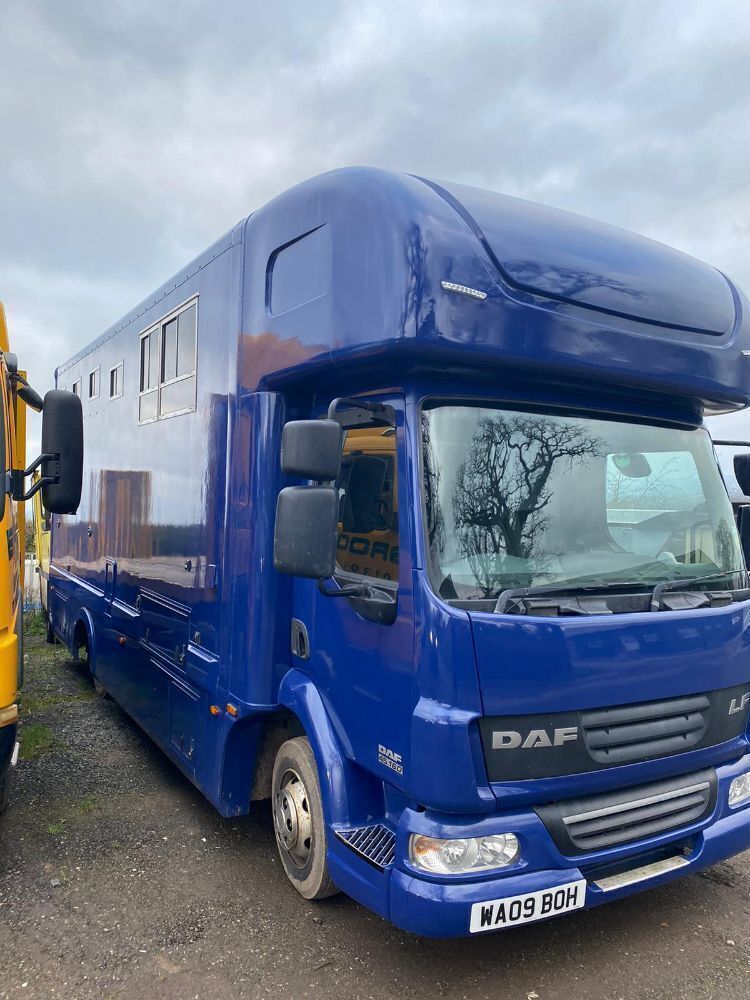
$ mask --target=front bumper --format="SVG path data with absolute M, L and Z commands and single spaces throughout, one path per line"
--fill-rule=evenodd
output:
M 738 762 L 717 768 L 719 786 L 716 806 L 711 816 L 701 824 L 594 856 L 571 859 L 560 855 L 550 843 L 544 843 L 545 830 L 537 826 L 538 820 L 527 817 L 521 836 L 525 844 L 523 864 L 503 875 L 462 881 L 424 877 L 401 864 L 391 871 L 388 893 L 388 911 L 391 920 L 401 928 L 420 935 L 434 937 L 455 937 L 469 934 L 471 910 L 473 904 L 554 888 L 581 879 L 586 879 L 585 908 L 600 905 L 701 870 L 750 848 L 750 805 L 734 809 L 728 807 L 727 796 L 732 777 L 750 768 L 750 754 Z M 665 871 L 604 891 L 595 884 L 600 873 L 614 868 L 620 872 L 639 868 L 656 857 L 667 857 L 671 852 L 686 861 L 676 870 Z M 456 824 L 452 823 L 443 830 L 443 836 L 461 836 Z M 400 833 L 398 857 L 404 858 L 405 830 Z M 491 822 L 498 833 L 505 821 L 497 814 Z M 441 836 L 435 826 L 431 824 L 432 835 Z M 483 832 L 487 829 L 488 820 L 482 820 Z

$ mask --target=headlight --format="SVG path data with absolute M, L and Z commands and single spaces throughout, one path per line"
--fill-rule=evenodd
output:
M 410 841 L 410 860 L 415 866 L 432 873 L 445 875 L 458 874 L 505 867 L 517 860 L 520 853 L 517 837 L 510 832 L 482 837 L 458 839 L 438 839 L 412 833 Z
M 738 806 L 750 801 L 750 771 L 739 775 L 733 779 L 729 787 L 728 800 L 729 806 L 734 807 Z

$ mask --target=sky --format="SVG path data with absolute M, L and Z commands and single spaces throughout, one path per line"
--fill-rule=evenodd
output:
M 333 167 L 364 163 L 484 187 L 592 216 L 660 240 L 717 266 L 750 292 L 750 3 L 695 0 L 520 2 L 335 2 L 152 0 L 0 0 L 0 297 L 6 305 L 14 348 L 41 393 L 52 387 L 54 368 L 95 337 L 242 217 L 294 183 Z M 29 451 L 37 447 L 38 423 L 33 425 Z

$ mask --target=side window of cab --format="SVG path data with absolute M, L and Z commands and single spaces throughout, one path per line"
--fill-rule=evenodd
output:
M 386 580 L 398 580 L 398 501 L 396 447 L 396 435 L 394 427 L 371 426 L 346 429 L 340 476 L 336 482 L 340 498 L 337 550 L 337 563 L 342 572 Z

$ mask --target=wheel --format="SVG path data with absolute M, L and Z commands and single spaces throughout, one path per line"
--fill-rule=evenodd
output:
M 10 798 L 11 778 L 11 774 L 9 770 L 4 777 L 0 781 L 0 815 L 6 810 Z
M 339 891 L 331 880 L 326 863 L 326 834 L 317 768 L 312 750 L 306 737 L 297 737 L 285 742 L 277 752 L 272 779 L 272 802 L 275 832 L 280 857 L 286 873 L 292 884 L 303 897 L 310 900 L 318 900 L 335 894 Z
M 96 696 L 100 698 L 105 699 L 109 697 L 107 690 L 104 686 L 97 678 L 93 669 L 87 639 L 83 638 L 77 648 L 75 654 L 75 659 L 87 667 L 89 674 L 91 678 Z

